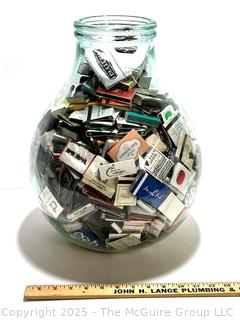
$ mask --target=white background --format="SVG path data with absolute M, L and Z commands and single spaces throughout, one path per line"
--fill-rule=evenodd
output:
M 210 309 L 212 315 L 207 318 L 214 319 L 214 307 L 234 308 L 235 318 L 240 318 L 239 298 L 114 300 L 97 300 L 69 302 L 22 303 L 25 284 L 83 282 L 154 282 L 239 280 L 239 227 L 240 219 L 239 172 L 240 105 L 239 101 L 240 55 L 239 37 L 240 25 L 238 1 L 158 0 L 139 1 L 135 0 L 103 1 L 91 0 L 87 1 L 25 0 L 1 0 L 0 5 L 0 88 L 1 96 L 0 129 L 1 147 L 0 168 L 1 230 L 0 235 L 1 257 L 1 276 L 0 283 L 1 307 L 28 309 L 56 306 L 56 308 L 74 306 L 89 308 L 89 318 L 102 319 L 99 307 L 119 308 L 123 313 L 126 306 L 171 309 L 173 318 L 189 319 L 194 317 L 180 317 L 175 315 L 176 308 Z M 65 240 L 47 223 L 36 208 L 37 204 L 29 183 L 28 162 L 29 147 L 33 132 L 42 113 L 69 76 L 75 53 L 75 39 L 73 35 L 73 21 L 80 17 L 101 14 L 129 14 L 151 17 L 158 22 L 157 45 L 158 49 L 159 75 L 171 95 L 187 111 L 195 126 L 203 153 L 203 173 L 196 200 L 191 209 L 191 214 L 184 224 L 165 240 L 150 247 L 123 254 L 109 255 L 96 253 L 76 247 Z M 39 319 L 33 315 L 27 319 Z M 1 319 L 8 318 L 1 315 Z

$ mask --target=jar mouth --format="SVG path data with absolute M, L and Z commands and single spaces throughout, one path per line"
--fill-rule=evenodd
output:
M 74 22 L 75 32 L 75 36 L 104 36 L 127 37 L 131 36 L 141 38 L 147 37 L 149 39 L 156 37 L 156 30 L 157 23 L 153 20 L 149 18 L 136 16 L 122 15 L 100 15 L 98 16 L 91 16 L 82 18 Z

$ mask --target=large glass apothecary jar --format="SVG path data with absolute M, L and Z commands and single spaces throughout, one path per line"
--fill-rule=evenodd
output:
M 156 22 L 148 18 L 128 16 L 93 16 L 75 21 L 74 25 L 77 42 L 75 59 L 71 75 L 38 124 L 31 148 L 31 177 L 38 196 L 40 206 L 44 214 L 53 226 L 71 241 L 83 247 L 104 252 L 120 252 L 157 241 L 175 229 L 186 218 L 187 209 L 193 201 L 199 180 L 201 168 L 200 148 L 194 135 L 190 121 L 186 114 L 161 87 L 159 81 L 160 73 L 156 66 L 157 55 L 155 51 L 154 42 L 156 35 Z

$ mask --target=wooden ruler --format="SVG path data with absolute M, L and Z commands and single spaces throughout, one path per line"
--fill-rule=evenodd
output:
M 225 297 L 240 296 L 240 282 L 206 282 L 194 283 L 190 282 L 188 283 L 138 283 L 108 284 L 77 284 L 55 285 L 30 285 L 26 287 L 24 298 L 25 301 L 35 300 L 58 300 L 81 299 L 101 299 L 108 298 L 106 299 L 121 298 L 151 298 L 158 297 L 156 298 L 169 297 Z

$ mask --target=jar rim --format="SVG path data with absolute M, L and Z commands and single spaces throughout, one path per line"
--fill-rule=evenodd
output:
M 155 37 L 156 33 L 155 28 L 156 30 L 157 25 L 156 21 L 150 18 L 143 17 L 139 16 L 123 15 L 98 15 L 85 17 L 79 19 L 74 22 L 75 32 L 75 36 L 90 36 L 102 34 L 103 35 L 116 35 L 120 36 L 133 35 L 141 36 L 151 38 Z
M 150 18 L 140 16 L 124 15 L 95 15 L 97 16 L 92 16 L 84 17 L 79 19 L 74 22 L 74 26 L 75 28 L 84 27 L 95 28 L 101 30 L 114 30 L 112 26 L 118 26 L 117 30 L 120 30 L 125 31 L 127 26 L 128 26 L 136 30 L 148 28 L 156 28 L 157 24 L 156 21 Z

